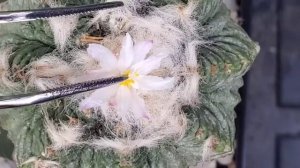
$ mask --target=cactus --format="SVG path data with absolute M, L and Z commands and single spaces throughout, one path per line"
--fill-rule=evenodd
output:
M 199 33 L 203 39 L 209 43 L 198 48 L 197 55 L 201 80 L 199 90 L 199 98 L 202 103 L 198 106 L 188 106 L 182 107 L 187 118 L 187 130 L 183 138 L 178 141 L 169 141 L 152 148 L 140 148 L 127 155 L 121 155 L 112 150 L 98 150 L 84 144 L 72 147 L 67 150 L 56 151 L 54 155 L 49 154 L 48 147 L 51 146 L 51 142 L 45 130 L 43 109 L 47 109 L 49 117 L 55 121 L 68 121 L 68 116 L 75 117 L 85 124 L 93 126 L 96 121 L 84 117 L 72 106 L 67 106 L 69 100 L 60 100 L 41 106 L 35 106 L 18 109 L 0 110 L 0 127 L 8 131 L 8 137 L 14 144 L 14 159 L 20 167 L 30 167 L 30 164 L 22 164 L 32 157 L 36 157 L 36 160 L 46 160 L 58 162 L 61 167 L 71 168 L 78 167 L 88 167 L 92 168 L 107 167 L 187 167 L 195 165 L 199 162 L 217 158 L 234 152 L 235 127 L 234 122 L 236 115 L 234 109 L 241 99 L 238 90 L 243 84 L 242 76 L 248 71 L 259 50 L 258 45 L 252 41 L 240 26 L 235 23 L 230 17 L 229 11 L 220 0 L 201 0 L 197 12 L 197 21 L 201 29 Z M 8 60 L 10 68 L 11 80 L 22 86 L 28 78 L 14 74 L 18 72 L 26 71 L 27 65 L 49 53 L 64 54 L 58 51 L 49 25 L 46 20 L 18 24 L 0 25 L 0 48 L 10 46 L 13 51 Z M 80 17 L 78 24 L 66 47 L 65 52 L 71 51 L 72 45 L 77 43 L 76 38 L 83 32 L 89 32 L 88 17 Z M 32 0 L 18 0 L 8 2 L 8 9 L 43 8 L 44 6 L 40 1 Z M 61 0 L 61 4 L 70 5 L 77 5 L 97 3 L 102 0 Z M 156 6 L 178 3 L 187 3 L 183 0 L 152 0 L 151 5 Z M 22 92 L 23 86 L 8 91 L 4 85 L 0 90 L 4 94 L 13 94 Z M 208 143 L 213 144 L 209 152 L 214 154 L 209 156 L 205 152 Z

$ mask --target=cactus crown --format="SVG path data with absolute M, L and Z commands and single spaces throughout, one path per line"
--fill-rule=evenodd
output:
M 131 54 L 130 45 L 135 48 L 131 53 L 138 52 L 139 57 L 144 57 L 145 64 L 141 67 L 153 65 L 155 68 L 144 74 L 137 64 L 141 60 L 130 64 L 135 68 L 122 67 L 131 56 L 125 58 L 121 65 L 116 65 L 117 72 L 109 71 L 108 75 L 121 73 L 125 73 L 131 78 L 117 87 L 135 88 L 140 76 L 151 75 L 152 84 L 139 83 L 139 88 L 143 84 L 147 89 L 136 90 L 130 99 L 137 98 L 126 113 L 118 113 L 118 104 L 127 100 L 112 96 L 99 104 L 98 98 L 102 99 L 105 92 L 89 93 L 42 105 L 17 109 L 3 110 L 0 114 L 0 127 L 8 131 L 8 137 L 15 145 L 14 154 L 19 167 L 29 167 L 34 163 L 39 166 L 58 167 L 184 167 L 193 166 L 200 162 L 210 160 L 232 153 L 234 149 L 235 119 L 235 107 L 240 100 L 238 90 L 243 84 L 242 77 L 248 70 L 260 49 L 230 17 L 228 9 L 222 4 L 221 0 L 181 0 L 124 0 L 125 7 L 116 9 L 102 11 L 89 15 L 62 17 L 39 21 L 0 25 L 0 76 L 1 94 L 10 94 L 27 91 L 42 90 L 107 75 L 102 70 L 112 70 L 109 61 L 122 58 L 122 52 Z M 4 9 L 26 9 L 90 4 L 102 2 L 102 0 L 63 0 L 51 1 L 29 0 L 17 0 L 2 3 Z M 135 108 L 144 111 L 136 105 L 145 105 L 147 113 L 134 113 Z M 92 54 L 98 50 L 102 54 L 100 58 Z M 112 55 L 113 59 L 107 57 L 103 60 L 102 55 Z M 110 94 L 117 88 L 110 88 Z M 154 85 L 158 86 L 153 92 Z M 84 104 L 85 98 L 88 103 Z

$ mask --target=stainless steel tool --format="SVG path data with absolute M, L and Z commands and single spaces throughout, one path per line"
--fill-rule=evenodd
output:
M 124 5 L 123 2 L 115 1 L 117 2 L 110 2 L 97 4 L 78 6 L 67 7 L 51 8 L 47 8 L 31 10 L 10 11 L 4 12 L 0 12 L 0 23 L 6 23 L 19 22 L 30 21 L 40 19 L 45 19 L 55 17 L 72 15 L 79 14 L 84 14 L 93 12 L 106 9 L 112 8 L 119 7 Z
M 123 81 L 127 79 L 127 77 L 120 76 L 116 77 L 103 79 L 74 84 L 53 89 L 42 92 L 18 95 L 0 97 L 0 109 L 20 107 L 25 106 L 42 103 L 53 100 L 76 94 L 93 90 L 109 86 Z M 53 8 L 49 8 L 32 10 L 12 11 L 0 12 L 0 23 L 7 23 L 18 22 L 31 21 L 41 19 L 45 19 L 55 17 L 72 15 L 79 14 L 84 14 L 101 10 L 123 6 L 123 2 L 113 2 L 103 3 L 90 5 L 67 7 Z
M 0 109 L 19 107 L 25 106 L 42 103 L 57 99 L 76 94 L 93 90 L 109 86 L 113 84 L 121 82 L 127 79 L 126 77 L 113 77 L 115 78 L 110 78 L 97 80 L 81 83 L 65 86 L 49 90 L 42 92 L 33 93 L 20 95 L 8 96 L 0 97 Z

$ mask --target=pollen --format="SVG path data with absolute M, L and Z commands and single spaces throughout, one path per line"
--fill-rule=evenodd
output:
M 132 87 L 133 83 L 134 85 L 134 80 L 132 79 L 128 79 L 120 83 L 121 86 Z
M 131 88 L 135 81 L 131 78 L 138 77 L 139 75 L 139 74 L 135 72 L 133 74 L 131 70 L 127 70 L 123 73 L 124 75 L 124 76 L 128 77 L 128 79 L 120 83 L 121 86 L 125 86 Z
M 131 73 L 131 71 L 130 70 L 126 70 L 124 73 L 124 76 L 129 77 Z

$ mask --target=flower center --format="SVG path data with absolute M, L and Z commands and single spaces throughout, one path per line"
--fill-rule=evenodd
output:
M 123 73 L 124 75 L 124 76 L 128 77 L 128 79 L 120 83 L 121 86 L 125 86 L 131 88 L 135 81 L 134 82 L 133 78 L 139 76 L 139 74 L 135 72 L 133 73 L 132 74 L 131 70 L 127 70 Z

